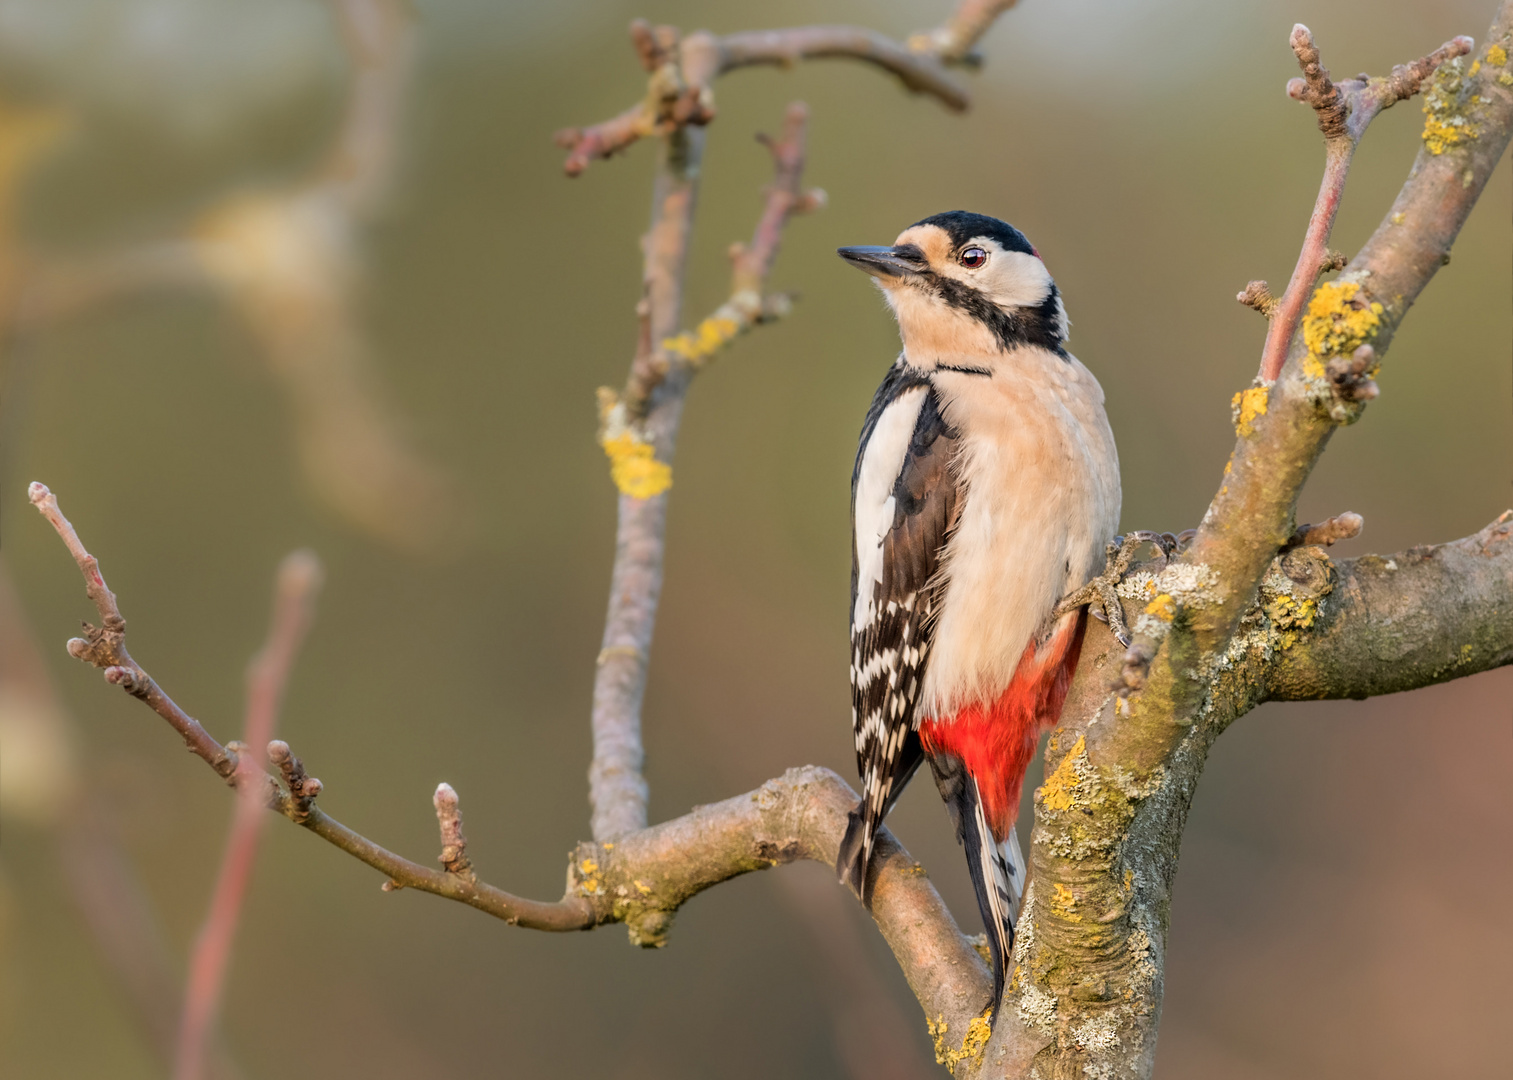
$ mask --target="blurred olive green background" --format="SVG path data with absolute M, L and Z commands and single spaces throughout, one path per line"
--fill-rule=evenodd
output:
M 632 350 L 652 152 L 645 144 L 568 181 L 551 132 L 608 117 L 637 99 L 644 84 L 624 31 L 632 16 L 722 31 L 821 21 L 863 23 L 900 36 L 940 21 L 942 0 L 804 3 L 416 0 L 419 55 L 404 118 L 396 198 L 363 239 L 362 325 L 377 378 L 417 447 L 453 477 L 473 522 L 464 546 L 445 557 L 400 555 L 346 524 L 307 490 L 294 455 L 289 413 L 245 324 L 211 293 L 172 292 L 86 311 L 46 329 L 6 363 L 0 537 L 26 613 L 76 731 L 79 759 L 154 902 L 180 966 L 206 905 L 232 803 L 155 716 L 67 658 L 61 644 L 89 612 L 75 568 L 23 495 L 34 478 L 55 489 L 123 602 L 135 657 L 221 740 L 240 731 L 242 670 L 264 633 L 272 571 L 287 550 L 309 544 L 325 559 L 329 581 L 292 684 L 281 730 L 324 783 L 323 807 L 363 833 L 423 862 L 438 850 L 429 795 L 440 779 L 459 789 L 474 862 L 487 880 L 529 896 L 559 895 L 567 850 L 587 832 L 588 711 L 612 549 L 615 498 L 594 433 L 593 388 L 621 382 Z M 719 83 L 688 289 L 689 322 L 724 299 L 727 244 L 750 234 L 769 167 L 753 133 L 776 130 L 789 99 L 811 106 L 808 181 L 829 191 L 828 209 L 790 224 L 771 285 L 803 294 L 792 317 L 741 340 L 694 386 L 675 467 L 667 580 L 644 713 L 653 819 L 752 788 L 788 766 L 814 762 L 853 774 L 845 672 L 849 471 L 861 416 L 897 340 L 876 291 L 831 254 L 838 244 L 882 243 L 925 214 L 964 207 L 1012 220 L 1039 246 L 1068 299 L 1073 349 L 1101 378 L 1124 464 L 1124 527 L 1181 530 L 1200 519 L 1232 441 L 1227 402 L 1255 374 L 1264 322 L 1232 299 L 1249 278 L 1287 279 L 1316 189 L 1323 153 L 1311 114 L 1285 97 L 1291 23 L 1308 22 L 1336 75 L 1386 69 L 1491 21 L 1492 0 L 1026 1 L 987 36 L 973 111 L 958 117 L 847 61 L 738 73 Z M 1509 676 L 1498 673 L 1390 700 L 1261 708 L 1220 739 L 1194 804 L 1172 911 L 1159 1077 L 1485 1076 L 1501 1070 L 1513 942 L 1503 910 L 1513 880 Z M 294 827 L 270 822 L 237 944 L 222 1027 L 245 1076 L 905 1077 L 934 1074 L 920 1013 L 872 926 L 818 865 L 748 876 L 692 901 L 665 951 L 635 951 L 618 928 L 558 937 L 519 931 L 432 896 L 380 893 L 381 877 Z M 345 95 L 346 61 L 329 11 L 315 0 L 3 0 L 0 63 L 12 92 L 68 103 L 79 124 L 24 188 L 18 226 L 32 248 L 72 252 L 169 231 L 236 185 L 300 177 L 321 154 Z M 1454 250 L 1397 337 L 1365 421 L 1339 434 L 1301 502 L 1304 521 L 1351 508 L 1368 522 L 1346 555 L 1462 537 L 1510 506 L 1510 171 L 1504 161 Z M 3 823 L 0 1053 L 7 1077 L 152 1077 L 161 1070 L 74 911 L 47 821 L 14 816 Z M 1416 152 L 1421 116 L 1414 102 L 1382 115 L 1359 154 L 1333 244 L 1352 253 L 1384 215 Z M 933 789 L 912 788 L 893 822 L 970 930 L 978 929 L 964 868 Z

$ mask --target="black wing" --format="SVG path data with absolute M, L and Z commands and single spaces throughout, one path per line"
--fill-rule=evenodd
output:
M 883 540 L 881 580 L 871 584 L 874 591 L 870 617 L 851 628 L 853 723 L 863 794 L 841 847 L 836 870 L 864 900 L 866 876 L 876 830 L 924 757 L 914 722 L 914 713 L 929 653 L 936 600 L 935 581 L 941 553 L 957 515 L 958 486 L 954 470 L 958 438 L 943 417 L 938 396 L 923 374 L 898 364 L 880 387 L 868 416 L 853 482 L 853 546 L 852 609 L 855 613 L 860 571 L 855 546 L 855 496 L 862 463 L 882 412 L 917 387 L 923 387 L 923 400 L 893 488 L 894 510 L 892 525 Z

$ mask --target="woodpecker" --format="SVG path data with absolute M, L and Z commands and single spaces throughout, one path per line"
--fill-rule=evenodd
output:
M 962 844 L 993 957 L 995 1013 L 1001 1000 L 1027 868 L 1014 831 L 1023 779 L 1041 733 L 1056 724 L 1078 659 L 1088 612 L 1084 605 L 1058 617 L 1058 600 L 1091 579 L 1117 526 L 1121 496 L 1117 454 L 1098 381 L 1066 348 L 1069 324 L 1059 291 L 1036 250 L 1015 227 L 987 215 L 955 211 L 930 216 L 905 230 L 891 247 L 841 247 L 839 256 L 872 276 L 898 321 L 903 346 L 866 413 L 852 480 L 853 551 L 851 633 L 853 728 L 863 791 L 840 848 L 836 872 L 864 903 L 876 831 L 919 765 L 927 759 Z

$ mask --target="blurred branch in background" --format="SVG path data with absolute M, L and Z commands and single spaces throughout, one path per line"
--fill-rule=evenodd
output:
M 110 974 L 128 1011 L 166 1074 L 173 1060 L 182 983 L 151 901 L 118 837 L 118 810 L 79 749 L 78 728 L 58 698 L 19 607 L 6 562 L 0 558 L 0 760 L 0 818 L 33 822 L 53 832 L 56 870 L 67 886 L 101 961 Z M 223 1080 L 235 1080 L 240 1074 L 217 1037 L 209 1041 L 205 1075 Z
M 266 769 L 260 750 L 271 742 L 294 660 L 313 617 L 313 602 L 321 581 L 321 565 L 312 553 L 298 550 L 284 559 L 277 574 L 272 620 L 265 645 L 249 664 L 243 742 L 228 744 L 227 750 L 238 758 L 232 782 L 239 795 L 208 912 L 191 954 L 173 1075 L 176 1080 L 200 1080 L 204 1075 L 207 1040 L 218 1013 L 234 938 L 251 876 L 264 819 Z
M 351 525 L 403 551 L 418 553 L 457 549 L 467 534 L 456 493 L 447 477 L 417 453 L 379 383 L 358 313 L 363 277 L 360 237 L 392 187 L 400 128 L 413 60 L 413 18 L 404 0 L 331 0 L 349 59 L 350 75 L 345 115 L 323 160 L 305 180 L 283 189 L 238 189 L 220 197 L 179 235 L 87 256 L 60 258 L 33 254 L 17 305 L 27 327 L 34 330 L 122 296 L 167 289 L 210 288 L 238 313 L 258 344 L 293 413 L 298 456 L 313 493 Z

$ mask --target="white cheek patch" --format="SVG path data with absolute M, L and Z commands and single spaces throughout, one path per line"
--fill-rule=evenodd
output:
M 883 538 L 892 527 L 895 514 L 894 486 L 901 471 L 928 387 L 920 386 L 903 392 L 882 412 L 867 443 L 858 477 L 853 512 L 858 578 L 852 625 L 856 628 L 864 627 L 872 621 L 876 587 L 882 582 L 883 560 Z
M 1051 291 L 1052 278 L 1040 259 L 1028 253 L 1005 251 L 994 241 L 984 239 L 970 242 L 989 252 L 989 260 L 986 266 L 974 271 L 952 262 L 943 267 L 940 272 L 970 286 L 989 297 L 996 304 L 1003 308 L 1035 307 L 1044 301 Z

